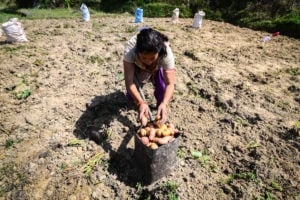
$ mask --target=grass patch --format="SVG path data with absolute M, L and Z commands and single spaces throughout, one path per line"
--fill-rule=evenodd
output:
M 29 89 L 25 89 L 27 90 L 24 90 L 18 93 L 16 93 L 16 98 L 20 100 L 22 99 L 26 99 L 30 96 L 31 92 L 31 90 Z
M 94 55 L 90 56 L 88 59 L 87 57 L 88 62 L 90 62 L 94 64 L 97 63 L 100 65 L 104 63 L 104 61 L 100 56 L 96 55 Z
M 300 68 L 289 68 L 285 70 L 285 72 L 293 76 L 297 76 L 300 75 Z
M 18 9 L 14 7 L 8 7 L 0 6 L 0 22 L 2 23 L 7 21 L 11 18 L 28 19 L 72 19 L 76 18 L 81 19 L 82 17 L 80 9 L 76 10 L 64 8 L 46 9 L 39 9 L 35 8 L 31 9 Z M 99 12 L 92 9 L 88 9 L 90 10 L 91 17 L 98 17 L 107 15 L 110 15 L 103 12 Z M 68 27 L 64 27 L 66 28 L 70 27 L 66 25 Z M 26 17 L 24 15 L 25 13 Z
M 82 140 L 76 139 L 71 140 L 68 144 L 68 146 L 78 146 L 84 143 L 84 141 Z
M 26 174 L 22 170 L 18 169 L 18 167 L 15 163 L 11 162 L 9 163 L 3 164 L 0 169 L 0 181 L 1 179 L 0 186 L 0 197 L 3 197 L 5 193 L 12 191 L 12 190 L 21 189 L 25 186 L 25 184 L 29 183 L 29 180 Z
M 179 184 L 176 183 L 171 181 L 168 181 L 168 182 L 160 186 L 160 188 L 162 191 L 166 191 L 167 192 L 167 196 L 169 200 L 178 200 L 178 194 L 177 196 L 176 192 L 179 187 Z
M 253 172 L 247 172 L 243 173 L 238 173 L 229 175 L 228 177 L 221 181 L 222 186 L 223 185 L 231 183 L 236 179 L 242 179 L 248 181 L 256 181 L 257 179 L 257 177 L 255 173 Z
M 100 153 L 96 153 L 92 158 L 88 160 L 87 164 L 84 167 L 84 174 L 85 174 L 87 178 L 89 178 L 94 169 L 95 166 L 102 163 L 102 154 Z
M 179 148 L 177 152 L 177 156 L 183 159 L 185 158 L 185 154 L 183 150 L 180 148 Z
M 191 154 L 193 159 L 199 160 L 202 165 L 204 168 L 213 172 L 217 172 L 218 171 L 218 167 L 216 163 L 217 162 L 214 162 L 208 154 L 208 149 L 204 149 L 201 153 L 201 151 L 192 151 Z
M 25 46 L 19 45 L 17 46 L 5 46 L 1 47 L 1 52 L 2 50 L 5 54 L 6 53 L 14 54 L 19 51 L 28 48 Z
M 260 143 L 252 141 L 250 141 L 246 146 L 247 149 L 251 149 L 256 148 L 261 146 Z

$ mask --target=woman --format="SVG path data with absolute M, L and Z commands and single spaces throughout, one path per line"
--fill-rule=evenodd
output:
M 124 57 L 123 59 L 125 80 L 126 88 L 128 92 L 128 97 L 133 99 L 137 104 L 139 108 L 139 120 L 144 115 L 148 117 L 149 106 L 142 98 L 133 80 L 136 78 L 141 85 L 145 84 L 147 82 L 151 81 L 155 88 L 154 94 L 157 101 L 157 116 L 161 116 L 161 122 L 165 122 L 167 118 L 167 106 L 173 95 L 174 90 L 175 63 L 173 54 L 169 46 L 167 37 L 159 32 L 150 28 L 144 28 L 137 34 L 132 37 L 125 45 Z

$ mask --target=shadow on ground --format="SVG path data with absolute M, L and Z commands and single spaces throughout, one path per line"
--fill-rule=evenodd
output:
M 129 104 L 123 92 L 118 91 L 108 95 L 102 96 L 98 96 L 93 99 L 90 104 L 86 106 L 86 109 L 82 115 L 77 121 L 75 126 L 74 135 L 79 138 L 84 139 L 88 138 L 94 141 L 98 144 L 101 145 L 104 150 L 109 153 L 110 157 L 108 169 L 110 173 L 117 175 L 118 179 L 126 184 L 130 186 L 135 187 L 136 183 L 140 181 L 140 177 L 138 169 L 135 165 L 133 154 L 133 149 L 127 148 L 127 145 L 133 136 L 133 133 L 135 133 L 137 127 L 131 122 L 127 116 L 122 116 L 121 113 L 122 110 L 130 110 L 135 109 L 134 106 Z M 113 150 L 107 132 L 107 127 L 110 127 L 112 121 L 116 120 L 124 126 L 129 128 L 124 137 L 120 145 L 117 150 Z

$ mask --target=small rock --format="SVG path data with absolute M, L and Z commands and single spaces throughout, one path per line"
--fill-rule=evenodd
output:
M 227 185 L 223 185 L 222 188 L 223 192 L 226 194 L 230 194 L 234 191 Z
M 100 200 L 101 198 L 100 199 L 101 195 L 103 195 L 102 191 L 98 188 L 96 189 L 92 192 L 92 198 L 95 200 Z
M 28 169 L 29 173 L 32 173 L 36 171 L 37 167 L 37 165 L 36 164 L 31 162 L 32 163 L 29 163 Z
M 44 158 L 40 158 L 38 161 L 38 162 L 39 165 L 43 165 L 45 163 L 45 159 Z
M 229 153 L 233 153 L 233 151 L 232 146 L 228 145 L 227 144 L 224 148 L 225 151 Z

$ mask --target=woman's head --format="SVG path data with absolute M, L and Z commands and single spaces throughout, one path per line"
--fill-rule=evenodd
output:
M 142 57 L 143 55 L 150 58 L 152 57 L 157 59 L 157 57 L 164 57 L 167 55 L 165 42 L 169 41 L 168 40 L 167 36 L 164 35 L 157 31 L 150 28 L 146 28 L 141 30 L 137 36 L 137 40 L 136 47 L 137 53 Z

